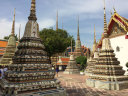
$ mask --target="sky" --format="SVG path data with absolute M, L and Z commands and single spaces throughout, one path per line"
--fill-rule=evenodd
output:
M 100 40 L 101 36 L 101 35 L 103 32 L 103 25 L 104 27 L 103 21 L 104 11 L 103 9 L 104 5 L 103 0 L 36 0 L 36 12 L 38 20 L 37 21 L 39 24 L 40 30 L 44 29 L 42 28 L 49 28 L 53 27 L 55 30 L 56 26 L 56 13 L 58 9 L 58 15 L 59 15 L 58 19 L 59 23 L 59 27 L 61 30 L 62 26 L 62 19 L 63 21 L 63 27 L 69 34 L 74 36 L 75 40 L 77 36 L 77 18 L 79 15 L 80 31 L 80 37 L 82 45 L 92 48 L 93 41 L 94 35 L 93 37 L 94 31 L 94 23 L 95 25 L 96 33 L 96 37 L 97 41 Z M 14 8 L 16 8 L 16 19 L 15 32 L 18 36 L 19 31 L 19 27 L 21 23 L 21 37 L 22 37 L 24 32 L 25 26 L 28 20 L 28 17 L 30 13 L 30 8 L 31 0 L 0 0 L 0 10 L 1 8 L 0 17 L 0 39 L 3 39 L 4 36 L 8 36 L 11 32 L 13 17 L 14 12 Z M 105 5 L 106 3 L 106 14 L 107 22 L 108 24 L 111 17 L 111 11 L 113 14 L 113 7 L 115 8 L 118 14 L 128 19 L 128 0 L 106 0 Z

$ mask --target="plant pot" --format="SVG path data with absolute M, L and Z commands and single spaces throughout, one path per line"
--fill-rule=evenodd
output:
M 84 75 L 84 72 L 80 72 L 80 75 Z

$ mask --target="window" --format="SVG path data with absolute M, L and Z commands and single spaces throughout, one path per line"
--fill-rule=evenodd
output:
M 120 50 L 119 46 L 116 47 L 116 52 L 119 52 Z

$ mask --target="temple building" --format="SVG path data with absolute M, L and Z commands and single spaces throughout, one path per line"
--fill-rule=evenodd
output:
M 4 44 L 1 44 L 1 47 L 3 47 L 3 48 L 1 48 L 0 47 L 1 53 L 4 53 L 0 55 L 2 55 L 0 62 L 0 65 L 5 67 L 6 66 L 10 65 L 12 61 L 12 56 L 13 58 L 16 48 L 16 44 L 15 31 L 15 9 L 14 12 L 14 17 L 12 26 L 12 30 L 8 40 L 8 44 L 7 41 L 2 41 L 0 42 Z M 7 44 L 7 46 L 5 50 L 4 49 L 4 48 Z
M 128 88 L 128 76 L 125 76 L 124 74 L 125 72 L 119 64 L 120 64 L 120 63 L 115 56 L 114 51 L 111 46 L 111 43 L 109 38 L 108 35 L 107 31 L 108 31 L 106 19 L 105 6 L 104 7 L 104 38 L 102 42 L 102 46 L 100 51 L 99 53 L 99 57 L 96 62 L 93 69 L 93 73 L 90 77 L 86 79 L 86 84 L 91 87 L 102 88 L 100 89 L 115 90 L 119 90 Z
M 84 55 L 82 51 L 80 38 L 79 29 L 79 16 L 78 18 L 78 25 L 77 34 L 77 38 L 76 42 L 75 51 L 74 50 L 73 54 L 75 58 L 77 57 L 82 56 Z
M 57 62 L 57 67 L 59 67 L 59 71 L 64 71 L 66 68 L 70 59 L 70 57 L 67 57 L 59 56 L 59 60 Z
M 116 56 L 120 62 L 120 64 L 126 72 L 127 69 L 126 64 L 128 61 L 128 54 L 126 54 L 128 47 L 128 34 L 127 36 L 128 32 L 128 19 L 125 18 L 121 16 L 117 13 L 115 9 L 114 10 L 114 15 L 113 13 L 108 24 L 108 28 L 107 32 L 108 36 L 110 39 L 111 45 L 113 49 L 115 54 L 116 54 Z M 102 46 L 102 41 L 104 37 L 104 34 L 99 42 L 98 47 L 99 48 L 103 47 Z
M 8 68 L 8 70 L 5 74 L 5 78 L 2 79 L 1 82 L 0 82 L 3 89 L 4 94 L 2 95 L 7 96 L 36 96 L 40 95 L 51 96 L 58 96 L 56 95 L 63 96 L 67 96 L 65 91 L 62 87 L 61 89 L 60 82 L 56 79 L 54 78 L 55 74 L 55 72 L 54 68 L 51 67 L 54 66 L 50 63 L 49 58 L 44 50 L 45 47 L 44 46 L 39 36 L 39 26 L 37 22 L 36 12 L 35 7 L 36 9 L 36 0 L 31 0 L 31 5 L 30 16 L 28 17 L 28 21 L 26 25 L 23 37 L 21 38 L 17 48 L 18 48 L 14 55 L 12 63 Z

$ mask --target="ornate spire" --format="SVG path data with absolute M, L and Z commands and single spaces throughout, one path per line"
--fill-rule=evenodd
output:
M 15 8 L 14 11 L 14 15 L 13 19 L 12 30 L 11 35 L 15 35 Z
M 19 36 L 18 41 L 20 41 L 20 33 L 21 29 L 21 25 L 20 23 L 19 30 Z
M 77 40 L 80 40 L 79 31 L 79 15 L 78 18 L 78 24 L 77 35 Z
M 58 11 L 57 9 L 56 20 L 56 30 L 58 30 Z
M 107 23 L 106 18 L 105 5 L 105 0 L 104 1 L 104 37 L 107 37 Z
M 37 20 L 36 15 L 36 0 L 31 0 L 31 4 L 30 15 L 28 18 L 30 20 Z
M 94 44 L 96 44 L 96 39 L 95 28 L 95 24 L 94 26 Z

